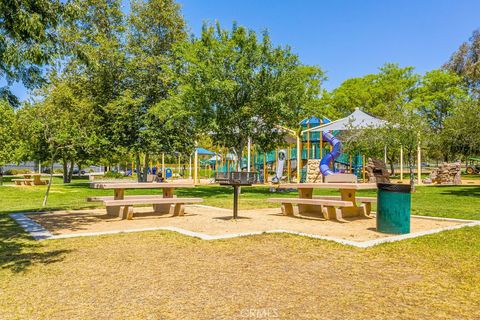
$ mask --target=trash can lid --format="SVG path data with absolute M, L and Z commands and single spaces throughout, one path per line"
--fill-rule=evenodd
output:
M 411 188 L 410 184 L 401 184 L 383 183 L 377 183 L 377 186 L 379 190 L 402 193 L 411 193 Z

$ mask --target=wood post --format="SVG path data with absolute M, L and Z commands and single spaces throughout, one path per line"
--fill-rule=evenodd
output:
M 195 148 L 194 161 L 194 183 L 195 185 L 198 181 L 198 152 L 197 148 Z
M 247 171 L 249 171 L 251 166 L 251 139 L 249 136 L 247 146 Z M 240 162 L 241 164 L 241 160 L 240 158 Z
M 400 180 L 403 181 L 403 146 L 400 146 Z
M 417 149 L 417 182 L 419 185 L 422 184 L 421 173 L 421 148 L 420 141 L 419 141 Z

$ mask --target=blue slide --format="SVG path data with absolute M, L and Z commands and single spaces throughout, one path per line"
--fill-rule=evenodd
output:
M 342 146 L 341 142 L 330 133 L 330 131 L 326 131 L 322 132 L 323 141 L 324 140 L 330 143 L 333 147 L 332 151 L 327 154 L 326 156 L 321 159 L 320 166 L 320 170 L 323 176 L 327 176 L 333 174 L 334 174 L 334 172 L 330 170 L 329 166 L 334 160 L 340 156 L 341 152 Z

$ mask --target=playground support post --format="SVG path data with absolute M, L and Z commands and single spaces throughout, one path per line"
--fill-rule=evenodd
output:
M 301 161 L 302 163 L 301 157 L 302 153 L 301 152 L 301 141 L 300 134 L 298 134 L 297 137 L 297 154 L 296 158 L 297 176 L 297 183 L 300 183 L 301 179 Z
M 194 161 L 194 183 L 195 185 L 198 181 L 198 152 L 197 148 L 195 148 Z
M 365 180 L 365 162 L 366 158 L 364 154 L 362 157 L 362 177 L 363 183 L 367 182 Z
M 400 180 L 403 181 L 403 146 L 400 146 Z
M 287 179 L 288 183 L 290 183 L 291 177 L 291 151 L 290 144 L 287 148 L 287 154 L 286 158 L 287 164 Z
M 162 153 L 162 175 L 164 178 L 165 180 L 166 178 L 165 162 L 165 155 L 166 154 Z
M 266 160 L 267 154 L 268 153 L 264 152 L 263 164 L 264 178 L 264 184 L 268 183 L 268 171 L 266 165 Z

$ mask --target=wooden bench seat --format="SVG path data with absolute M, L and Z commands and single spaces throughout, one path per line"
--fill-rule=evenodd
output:
M 125 196 L 124 199 L 127 200 L 134 200 L 138 199 L 142 200 L 155 199 L 162 198 L 162 195 L 134 195 L 130 196 Z M 87 198 L 87 202 L 102 202 L 112 200 L 114 200 L 114 196 L 92 196 L 94 197 L 89 197 Z M 176 198 L 176 195 L 174 195 L 173 198 Z
M 361 207 L 362 207 L 364 211 L 364 215 L 370 217 L 371 210 L 372 206 L 372 203 L 376 203 L 378 198 L 374 197 L 355 197 L 355 201 L 356 200 L 362 204 Z M 341 196 L 313 196 L 314 199 L 339 200 L 341 200 Z
M 22 185 L 22 183 L 26 185 L 32 185 L 32 184 L 34 181 L 34 179 L 12 179 L 11 181 L 15 182 L 16 185 Z
M 355 198 L 358 202 L 367 203 L 373 203 L 377 202 L 377 198 L 375 197 L 357 197 Z M 317 199 L 334 200 L 341 200 L 341 197 L 339 196 L 313 196 L 313 199 Z
M 136 205 L 146 204 L 150 204 L 154 205 L 154 209 L 157 213 L 159 207 L 164 208 L 164 206 L 168 206 L 169 212 L 174 215 L 183 216 L 184 214 L 184 204 L 195 203 L 199 203 L 204 200 L 200 198 L 165 198 L 157 196 L 156 197 L 144 198 L 127 198 L 119 200 L 110 199 L 106 200 L 102 200 L 107 208 L 107 212 L 109 212 L 109 208 L 119 208 L 119 210 L 113 210 L 113 212 L 119 212 L 119 217 L 123 219 L 133 219 L 133 206 Z
M 293 215 L 293 204 L 301 204 L 306 205 L 321 206 L 321 211 L 325 219 L 335 219 L 340 222 L 347 222 L 342 216 L 341 208 L 346 207 L 351 207 L 355 205 L 350 201 L 323 199 L 294 198 L 269 198 L 266 202 L 277 203 L 282 203 L 282 213 L 285 215 Z

